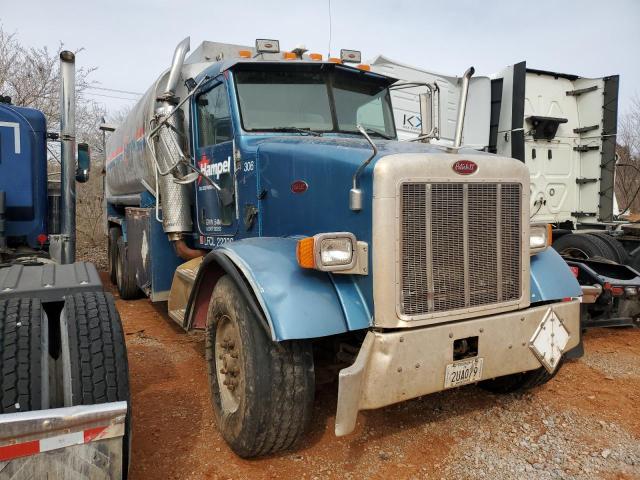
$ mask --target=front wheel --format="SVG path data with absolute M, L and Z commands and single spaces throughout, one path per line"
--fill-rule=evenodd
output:
M 271 340 L 249 307 L 248 303 L 231 278 L 225 275 L 216 284 L 209 305 L 207 323 L 206 349 L 213 408 L 219 429 L 223 437 L 235 453 L 244 458 L 266 455 L 291 448 L 301 439 L 309 422 L 313 406 L 315 385 L 312 349 L 308 342 L 300 341 L 275 342 Z
M 544 368 L 539 368 L 535 370 L 517 373 L 479 382 L 479 386 L 484 389 L 493 393 L 503 394 L 527 390 L 544 384 L 553 379 L 562 366 L 563 362 L 562 359 L 554 371 L 550 373 Z

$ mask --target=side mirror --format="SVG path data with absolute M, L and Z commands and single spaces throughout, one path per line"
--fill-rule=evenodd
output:
M 433 129 L 433 124 L 432 120 L 433 112 L 433 97 L 430 91 L 426 93 L 419 93 L 419 99 L 421 122 L 421 136 L 427 136 L 431 134 Z
M 428 87 L 428 92 L 422 93 L 419 96 L 421 120 L 421 133 L 420 137 L 423 141 L 427 141 L 430 139 L 440 139 L 440 122 L 439 109 L 440 93 L 438 84 L 434 82 L 434 83 L 425 85 Z
M 76 181 L 80 183 L 84 183 L 88 181 L 89 177 L 90 167 L 90 158 L 89 145 L 85 143 L 81 143 L 77 145 L 77 160 Z

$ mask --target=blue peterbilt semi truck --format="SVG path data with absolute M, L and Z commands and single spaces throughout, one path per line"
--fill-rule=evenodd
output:
M 107 141 L 106 183 L 111 275 L 124 299 L 144 293 L 154 301 L 168 301 L 168 315 L 186 330 L 206 328 L 206 349 L 213 407 L 219 429 L 233 451 L 246 458 L 291 448 L 301 437 L 312 413 L 316 363 L 327 358 L 340 370 L 335 432 L 342 436 L 354 431 L 359 410 L 376 408 L 472 382 L 497 393 L 532 387 L 552 379 L 566 354 L 580 345 L 580 287 L 566 263 L 550 246 L 548 225 L 529 225 L 529 171 L 520 161 L 460 147 L 470 68 L 466 74 L 454 146 L 446 147 L 397 140 L 389 91 L 412 86 L 369 70 L 356 51 L 342 50 L 340 58 L 325 59 L 300 47 L 283 53 L 276 40 L 257 40 L 254 48 L 205 41 L 190 56 L 188 38 L 178 45 L 170 68 L 160 76 Z M 429 137 L 429 98 L 421 103 L 425 137 Z
M 90 162 L 87 144 L 75 144 L 75 54 L 65 50 L 60 56 L 60 132 L 48 133 L 45 115 L 39 110 L 11 104 L 11 99 L 3 95 L 0 104 L 0 477 L 13 479 L 54 478 L 94 479 L 99 478 L 125 479 L 128 470 L 130 433 L 128 372 L 123 330 L 112 296 L 104 291 L 94 264 L 75 261 L 75 182 L 88 180 Z M 47 141 L 61 141 L 60 172 L 48 168 Z

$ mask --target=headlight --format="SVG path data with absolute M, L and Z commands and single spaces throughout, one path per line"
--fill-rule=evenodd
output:
M 552 229 L 551 224 L 531 224 L 530 227 L 529 239 L 530 253 L 533 254 L 543 251 L 551 245 L 552 241 Z
M 353 242 L 351 238 L 347 237 L 341 237 L 339 238 L 325 238 L 320 240 L 320 263 L 324 266 L 342 266 L 351 264 L 353 260 Z
M 356 255 L 358 244 L 354 235 L 348 232 L 337 232 L 333 233 L 323 233 L 310 237 L 299 240 L 297 245 L 296 254 L 297 260 L 300 266 L 304 268 L 314 269 L 324 271 L 337 271 L 350 270 L 354 268 L 357 260 L 357 255 Z

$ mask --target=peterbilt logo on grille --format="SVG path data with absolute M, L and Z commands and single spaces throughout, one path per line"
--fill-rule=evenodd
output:
M 458 160 L 453 164 L 452 169 L 457 173 L 461 175 L 469 175 L 474 173 L 478 170 L 478 166 L 475 162 L 468 160 Z

